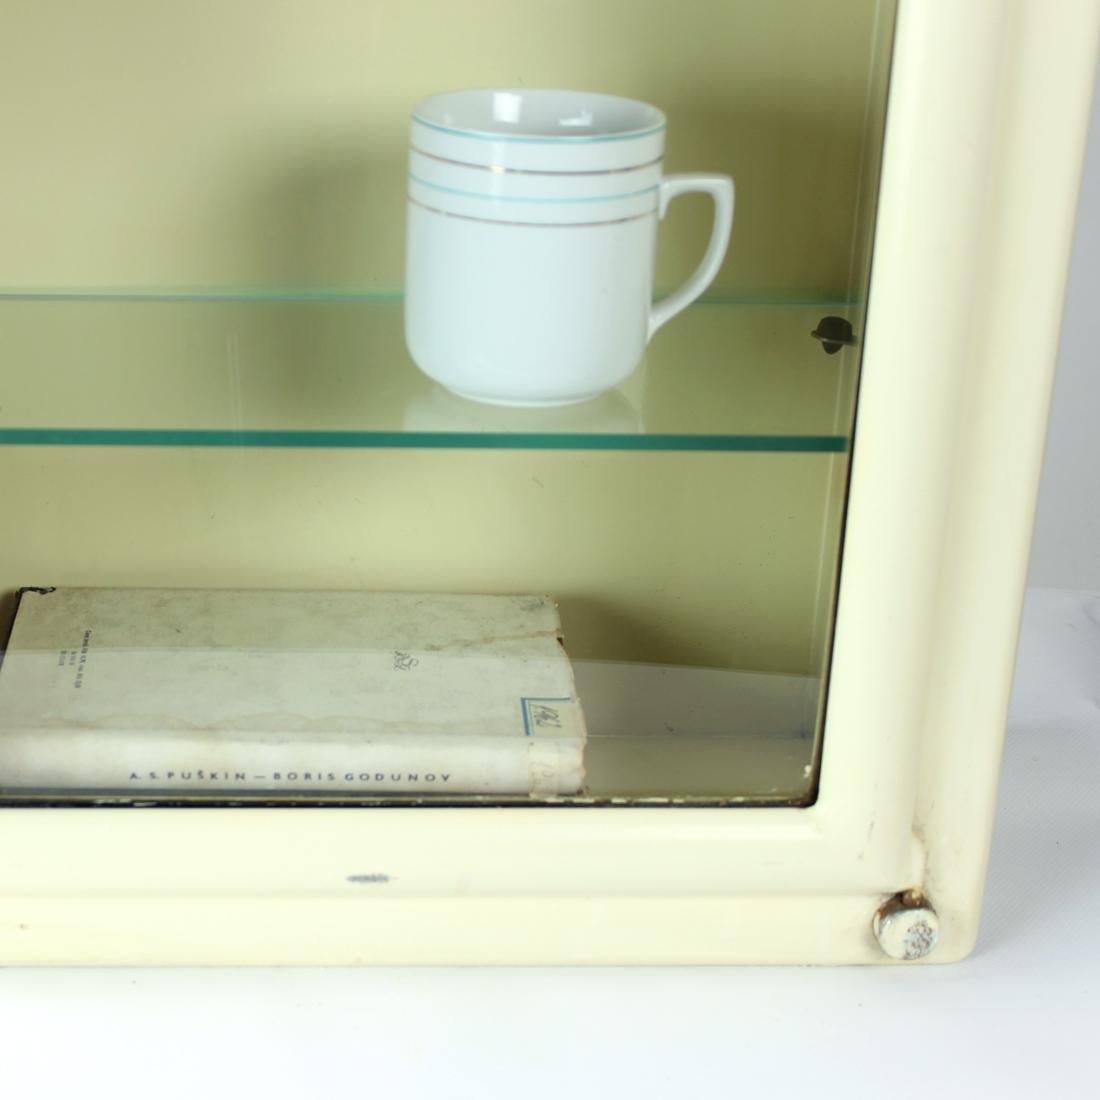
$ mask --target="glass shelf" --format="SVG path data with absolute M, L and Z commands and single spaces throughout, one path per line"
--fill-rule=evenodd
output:
M 405 351 L 399 296 L 288 292 L 249 295 L 169 294 L 8 293 L 0 297 L 0 362 L 4 373 L 0 401 L 0 443 L 8 445 L 64 445 L 328 448 L 410 448 L 839 453 L 847 450 L 857 359 L 849 349 L 828 357 L 810 334 L 824 314 L 852 315 L 851 307 L 827 302 L 757 303 L 715 299 L 695 305 L 655 337 L 643 367 L 619 389 L 582 405 L 544 410 L 496 408 L 456 398 L 418 372 Z

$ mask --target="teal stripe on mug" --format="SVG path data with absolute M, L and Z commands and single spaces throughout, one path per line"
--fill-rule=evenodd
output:
M 495 134 L 450 127 L 430 122 L 416 115 L 411 115 L 413 121 L 430 129 L 464 138 L 495 142 L 537 144 L 589 143 L 594 144 L 638 139 L 648 137 L 661 132 L 667 127 L 663 124 L 645 130 L 616 134 L 540 136 Z
M 545 204 L 570 204 L 603 202 L 626 199 L 657 192 L 659 185 L 653 185 L 633 191 L 608 195 L 566 197 L 510 196 L 468 191 L 430 182 L 418 177 L 410 172 L 409 179 L 419 185 L 433 190 L 468 198 L 506 202 Z

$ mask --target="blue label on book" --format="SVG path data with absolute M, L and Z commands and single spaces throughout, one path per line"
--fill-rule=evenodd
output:
M 572 704 L 574 700 L 570 697 L 543 698 L 538 697 L 522 697 L 521 702 L 524 724 L 525 736 L 531 736 L 540 732 L 560 732 L 564 729 L 562 711 L 563 704 Z

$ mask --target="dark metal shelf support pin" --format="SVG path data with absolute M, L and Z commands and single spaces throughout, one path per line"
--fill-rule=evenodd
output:
M 826 316 L 818 323 L 818 327 L 811 332 L 812 336 L 821 342 L 824 351 L 830 355 L 837 353 L 842 347 L 856 345 L 856 340 L 852 325 L 847 319 L 836 316 Z

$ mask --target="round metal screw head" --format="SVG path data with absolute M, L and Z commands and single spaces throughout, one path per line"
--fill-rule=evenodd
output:
M 924 899 L 908 894 L 898 894 L 876 912 L 873 923 L 874 932 L 880 946 L 885 954 L 892 958 L 904 961 L 912 961 L 926 957 L 934 950 L 938 941 L 939 925 L 937 914 Z

